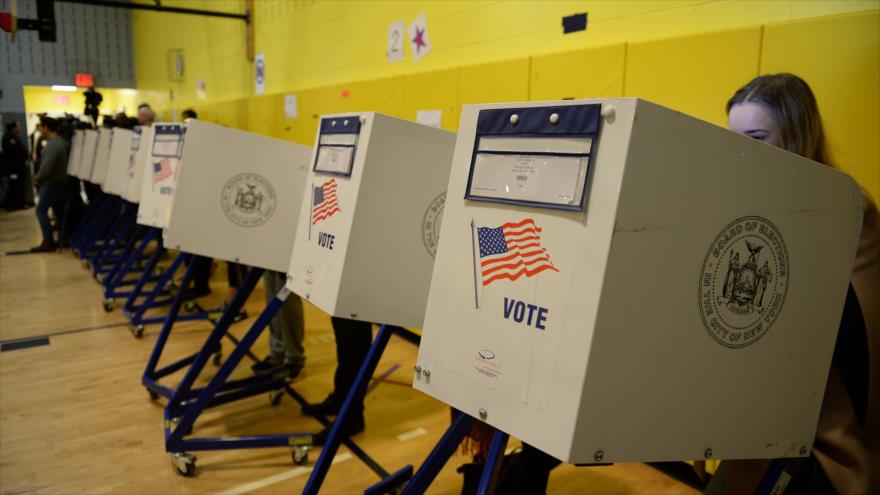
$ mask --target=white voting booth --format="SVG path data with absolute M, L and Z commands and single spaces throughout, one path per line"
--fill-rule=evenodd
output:
M 67 171 L 69 175 L 76 177 L 80 168 L 84 138 L 85 134 L 82 130 L 75 130 L 72 136 L 70 150 L 68 158 L 68 166 Z
M 331 315 L 393 325 L 421 327 L 430 279 L 455 137 L 454 133 L 376 113 L 361 113 L 322 117 L 313 154 L 290 264 L 288 288 Z
M 130 143 L 130 148 L 128 153 L 127 168 L 125 180 L 125 185 L 122 196 L 127 201 L 134 203 L 140 203 L 141 187 L 144 174 L 144 169 L 146 164 L 149 160 L 150 145 L 152 141 L 152 127 L 148 126 L 136 126 L 132 133 Z
M 856 183 L 843 173 L 708 123 L 636 98 L 464 106 L 418 360 L 414 387 L 564 461 L 574 463 L 792 457 L 810 452 L 861 224 L 862 199 Z
M 106 174 L 102 187 L 104 192 L 121 197 L 125 188 L 128 171 L 129 157 L 133 131 L 121 128 L 113 128 Z
M 106 175 L 109 162 L 110 149 L 112 144 L 112 129 L 103 127 L 98 129 L 98 135 L 93 168 L 92 166 L 91 174 L 88 180 L 94 184 L 103 185 Z
M 176 123 L 157 123 L 152 126 L 152 139 L 149 143 L 147 160 L 144 164 L 139 207 L 137 217 L 137 224 L 164 229 L 167 225 L 173 203 L 175 190 L 181 163 L 181 155 L 183 148 L 186 129 L 184 125 Z
M 174 203 L 166 233 L 166 245 L 190 253 L 243 263 L 247 265 L 282 272 L 287 270 L 299 215 L 311 151 L 310 147 L 195 120 L 187 125 L 183 156 L 185 166 L 180 169 Z M 162 135 L 157 129 L 156 139 Z
M 83 131 L 83 141 L 81 155 L 75 176 L 80 179 L 88 181 L 90 180 L 94 163 L 98 138 L 98 131 L 89 129 Z

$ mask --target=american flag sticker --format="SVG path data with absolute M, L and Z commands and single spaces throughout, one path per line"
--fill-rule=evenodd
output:
M 153 184 L 155 185 L 169 177 L 173 174 L 173 171 L 170 162 L 169 158 L 164 158 L 158 162 L 153 163 Z
M 335 179 L 331 179 L 320 186 L 315 186 L 313 191 L 312 210 L 312 225 L 313 225 L 332 216 L 336 213 L 341 212 L 341 210 L 336 192 L 337 188 L 337 184 Z
M 474 245 L 474 266 L 476 307 L 479 308 L 480 288 L 501 280 L 515 281 L 524 276 L 530 278 L 546 270 L 559 271 L 554 265 L 547 250 L 541 244 L 541 229 L 532 218 L 526 218 L 517 222 L 509 222 L 497 227 L 477 227 L 472 220 L 472 234 L 475 238 Z

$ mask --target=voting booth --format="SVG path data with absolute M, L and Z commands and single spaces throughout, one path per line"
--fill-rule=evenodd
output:
M 68 165 L 67 169 L 68 175 L 75 176 L 76 178 L 80 167 L 84 137 L 84 132 L 80 130 L 75 130 L 72 136 L 70 150 L 68 158 Z
M 174 200 L 174 206 L 166 232 L 166 246 L 190 253 L 221 259 L 281 272 L 287 271 L 299 216 L 311 149 L 305 146 L 192 119 L 187 127 L 183 155 L 186 166 L 181 169 Z M 157 128 L 156 141 L 163 135 Z
M 569 463 L 792 457 L 806 456 L 812 444 L 861 225 L 862 198 L 856 183 L 842 172 L 680 113 L 636 98 L 464 106 L 462 114 L 414 383 L 415 388 Z
M 186 128 L 183 124 L 173 123 L 156 123 L 152 127 L 153 136 L 149 146 L 148 157 L 143 169 L 140 200 L 137 217 L 137 224 L 163 229 L 167 227 L 173 203 L 174 195 L 179 172 Z
M 133 131 L 121 128 L 113 128 L 111 132 L 109 155 L 105 177 L 102 187 L 104 192 L 121 197 L 125 188 L 129 165 L 129 157 Z
M 98 138 L 98 131 L 90 129 L 82 131 L 83 136 L 83 141 L 80 159 L 75 175 L 78 179 L 89 181 L 91 177 L 93 165 L 95 160 L 95 155 Z
M 140 203 L 141 188 L 145 165 L 149 159 L 149 155 L 150 145 L 152 141 L 152 127 L 148 126 L 136 126 L 132 133 L 128 155 L 125 185 L 122 196 L 124 200 L 134 203 Z
M 421 328 L 455 138 L 454 133 L 376 113 L 360 113 L 322 117 L 313 151 L 290 264 L 288 288 L 332 315 L 360 320 Z
M 109 162 L 110 149 L 112 144 L 112 128 L 99 127 L 94 162 L 90 176 L 87 180 L 95 184 L 103 185 L 106 175 Z

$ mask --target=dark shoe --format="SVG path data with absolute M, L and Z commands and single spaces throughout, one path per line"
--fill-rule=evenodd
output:
M 192 300 L 200 298 L 211 294 L 211 289 L 188 289 L 183 291 L 182 296 L 183 300 Z
M 34 253 L 50 252 L 54 252 L 59 248 L 54 242 L 48 243 L 50 242 L 44 242 L 37 246 L 30 249 L 29 252 Z
M 331 393 L 325 400 L 320 403 L 314 404 L 307 404 L 303 409 L 303 413 L 310 416 L 333 416 L 337 415 L 343 404 L 343 400 L 336 399 Z
M 257 375 L 272 375 L 284 366 L 283 357 L 274 356 L 270 354 L 267 357 L 251 366 L 252 371 Z
M 248 318 L 248 313 L 242 309 L 233 318 L 232 323 L 237 323 L 242 321 Z M 229 303 L 225 302 L 220 306 L 219 306 L 217 311 L 224 312 L 229 308 Z
M 283 362 L 283 358 L 281 358 L 270 355 L 250 367 L 256 376 L 272 376 L 278 378 L 284 378 L 288 380 L 292 380 L 298 377 L 303 368 L 301 365 Z
M 353 435 L 363 432 L 365 428 L 365 422 L 363 416 L 350 418 L 342 428 L 340 440 L 343 440 Z M 329 436 L 332 425 L 312 436 L 312 446 L 323 446 Z

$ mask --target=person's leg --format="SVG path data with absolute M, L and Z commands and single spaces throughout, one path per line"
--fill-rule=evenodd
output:
M 228 287 L 225 300 L 221 308 L 225 309 L 232 301 L 245 275 L 250 268 L 250 267 L 233 262 L 227 262 L 227 273 Z M 238 322 L 246 319 L 248 315 L 243 306 L 240 311 L 235 317 L 233 321 Z
M 192 295 L 195 297 L 200 297 L 211 293 L 211 289 L 209 284 L 213 259 L 205 256 L 196 256 L 192 258 L 193 268 L 193 291 Z
M 285 358 L 285 349 L 284 340 L 282 334 L 282 326 L 280 321 L 282 317 L 283 307 L 269 323 L 269 353 L 267 357 L 252 366 L 252 370 L 257 374 L 274 374 L 284 370 Z M 267 306 L 279 291 L 275 272 L 268 270 L 264 272 L 263 279 L 265 298 Z
M 45 183 L 40 186 L 38 195 L 39 201 L 36 210 L 36 214 L 40 227 L 43 239 L 42 244 L 31 251 L 55 251 L 56 245 L 52 232 L 52 227 L 48 212 L 49 208 L 55 204 L 55 197 L 54 184 L 50 183 Z
M 305 366 L 304 331 L 304 310 L 301 298 L 295 294 L 291 293 L 285 302 L 279 314 L 276 318 L 280 320 L 281 334 L 283 339 L 285 362 L 289 364 L 294 368 L 300 370 Z M 279 274 L 279 290 L 284 287 L 286 276 L 285 274 Z
M 372 343 L 372 323 L 333 317 L 331 321 L 333 326 L 337 350 L 337 368 L 334 377 L 334 389 L 324 402 L 315 406 L 308 412 L 329 415 L 336 414 L 343 404 L 355 381 L 360 368 L 364 361 Z M 349 410 L 347 420 L 342 430 L 343 438 L 363 431 L 365 427 L 364 414 L 364 397 L 352 403 Z M 322 445 L 329 434 L 329 428 L 327 428 L 313 436 L 313 445 Z M 365 380 L 361 385 L 361 392 L 367 387 L 369 380 Z

